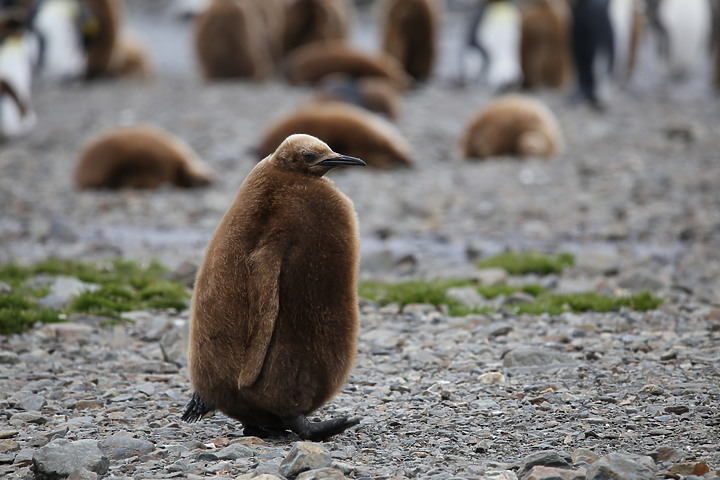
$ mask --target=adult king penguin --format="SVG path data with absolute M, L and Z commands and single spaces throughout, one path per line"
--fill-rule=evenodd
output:
M 572 52 L 577 78 L 577 95 L 579 99 L 587 101 L 596 109 L 602 109 L 606 86 L 613 68 L 614 58 L 614 43 L 613 30 L 610 18 L 609 4 L 610 0 L 574 0 L 572 7 L 572 15 L 571 40 Z
M 242 422 L 245 435 L 268 436 L 291 430 L 303 439 L 320 440 L 341 432 L 360 421 L 355 418 L 340 417 L 320 422 L 311 422 L 305 417 L 331 399 L 345 382 L 355 361 L 358 323 L 357 285 L 359 237 L 356 216 L 351 202 L 323 176 L 335 167 L 364 165 L 363 160 L 334 153 L 323 141 L 308 135 L 292 135 L 250 172 L 212 238 L 197 277 L 192 302 L 189 355 L 189 366 L 194 392 L 182 419 L 192 421 L 215 409 Z

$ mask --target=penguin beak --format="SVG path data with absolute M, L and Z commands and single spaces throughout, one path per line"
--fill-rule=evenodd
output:
M 344 166 L 366 166 L 366 163 L 362 160 L 358 158 L 347 156 L 342 155 L 337 157 L 327 159 L 317 163 L 316 165 L 325 167 Z

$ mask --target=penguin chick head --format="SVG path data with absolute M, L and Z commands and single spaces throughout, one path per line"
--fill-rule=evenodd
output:
M 328 145 L 316 137 L 304 134 L 295 134 L 286 138 L 275 151 L 270 160 L 274 164 L 284 169 L 318 177 L 321 177 L 336 166 L 366 166 L 365 162 L 360 159 L 335 153 Z

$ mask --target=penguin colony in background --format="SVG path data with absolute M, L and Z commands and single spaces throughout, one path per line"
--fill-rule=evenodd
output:
M 351 2 L 343 0 L 207 0 L 196 3 L 195 50 L 205 79 L 232 77 L 263 81 L 283 74 L 291 83 L 320 85 L 307 103 L 271 124 L 259 136 L 258 150 L 264 157 L 248 175 L 209 244 L 193 295 L 189 363 L 194 392 L 182 419 L 193 422 L 215 409 L 242 422 L 245 435 L 269 436 L 291 431 L 311 441 L 324 439 L 357 424 L 358 419 L 342 417 L 315 423 L 306 418 L 333 397 L 346 381 L 354 363 L 357 346 L 358 225 L 351 202 L 323 176 L 338 165 L 365 165 L 382 169 L 413 166 L 413 151 L 398 129 L 372 111 L 397 119 L 397 90 L 428 80 L 435 65 L 440 12 L 436 1 L 385 0 L 381 12 L 383 52 L 359 52 L 348 40 L 352 17 Z M 485 81 L 498 90 L 521 82 L 525 88 L 565 88 L 576 74 L 580 97 L 596 105 L 602 103 L 598 63 L 604 61 L 603 76 L 612 73 L 630 78 L 641 27 L 636 7 L 631 0 L 526 0 L 518 7 L 505 0 L 487 0 L 473 19 L 466 40 L 482 57 Z M 33 48 L 21 49 L 18 32 L 41 35 L 44 43 L 39 65 L 47 76 L 90 79 L 116 75 L 148 75 L 150 71 L 145 51 L 122 34 L 120 0 L 39 0 L 33 13 L 19 24 L 0 23 L 0 133 L 7 136 L 30 125 L 29 80 Z M 92 140 L 80 154 L 74 171 L 77 188 L 152 188 L 165 184 L 187 187 L 212 183 L 215 175 L 181 140 L 151 126 L 136 126 L 107 132 Z M 508 155 L 550 157 L 562 151 L 563 138 L 551 110 L 524 94 L 498 98 L 473 117 L 461 137 L 460 149 L 467 159 Z M 707 52 L 694 48 L 708 40 L 708 0 L 649 0 L 650 23 L 671 76 L 687 75 Z M 716 45 L 716 81 L 720 85 L 720 46 Z M 82 46 L 59 56 L 63 44 Z M 693 38 L 688 44 L 678 45 L 680 38 Z M 29 0 L 18 0 L 18 6 L 27 8 Z M 592 28 L 579 28 L 592 18 Z
M 119 128 L 99 135 L 89 142 L 80 154 L 75 167 L 75 182 L 78 188 L 156 188 L 166 183 L 180 187 L 194 187 L 208 185 L 214 181 L 215 175 L 207 164 L 199 159 L 189 146 L 181 140 L 165 131 L 149 125 L 136 126 Z
M 329 401 L 343 386 L 354 364 L 356 354 L 359 315 L 357 289 L 359 258 L 359 237 L 356 215 L 351 202 L 323 176 L 335 167 L 364 165 L 363 160 L 338 154 L 317 138 L 306 135 L 292 135 L 250 172 L 213 236 L 197 276 L 192 302 L 189 353 L 189 367 L 194 393 L 182 419 L 193 422 L 214 409 L 242 422 L 245 435 L 272 436 L 291 430 L 303 439 L 322 440 L 359 423 L 359 419 L 342 417 L 318 422 L 309 422 L 307 416 Z

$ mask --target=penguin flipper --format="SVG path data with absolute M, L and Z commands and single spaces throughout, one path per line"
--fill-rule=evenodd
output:
M 245 340 L 242 345 L 237 346 L 240 355 L 242 368 L 237 379 L 238 388 L 247 387 L 255 382 L 263 366 L 275 325 L 279 310 L 279 284 L 281 263 L 284 256 L 284 246 L 269 242 L 252 252 L 249 259 L 249 275 L 247 283 L 248 319 L 243 326 L 245 330 L 242 336 Z
M 191 423 L 198 420 L 208 413 L 212 412 L 214 409 L 206 404 L 197 393 L 193 393 L 184 413 L 181 418 L 181 420 Z

